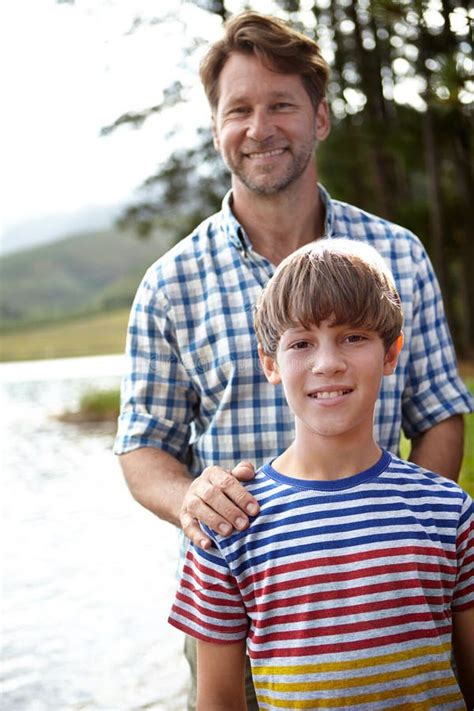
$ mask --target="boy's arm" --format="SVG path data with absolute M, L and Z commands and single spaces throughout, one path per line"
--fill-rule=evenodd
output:
M 229 644 L 216 644 L 197 640 L 197 711 L 247 711 L 247 707 L 245 695 L 245 661 L 246 649 L 245 640 Z
M 453 650 L 457 668 L 459 685 L 463 694 L 467 709 L 471 711 L 474 707 L 474 606 L 473 608 L 458 612 L 453 611 Z

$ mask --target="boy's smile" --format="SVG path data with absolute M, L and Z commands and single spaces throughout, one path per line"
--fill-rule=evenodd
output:
M 275 384 L 281 382 L 290 408 L 295 415 L 296 435 L 292 450 L 310 456 L 311 452 L 326 450 L 328 446 L 338 449 L 357 445 L 358 449 L 367 445 L 367 451 L 374 449 L 373 430 L 373 419 L 375 404 L 383 375 L 393 374 L 400 346 L 397 340 L 387 351 L 381 338 L 376 332 L 345 324 L 337 325 L 327 319 L 318 326 L 297 326 L 287 329 L 281 336 L 275 359 L 262 355 L 262 361 L 268 380 Z

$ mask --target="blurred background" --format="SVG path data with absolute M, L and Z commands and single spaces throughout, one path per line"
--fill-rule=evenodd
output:
M 463 376 L 474 392 L 474 332 L 473 127 L 474 71 L 472 40 L 474 8 L 463 0 L 258 0 L 248 3 L 237 0 L 9 0 L 0 8 L 0 57 L 2 61 L 1 204 L 0 274 L 2 483 L 2 656 L 0 698 L 7 711 L 129 711 L 137 709 L 184 710 L 187 678 L 179 634 L 165 624 L 173 592 L 178 543 L 176 531 L 136 505 L 128 494 L 112 451 L 126 325 L 135 290 L 147 266 L 217 208 L 229 185 L 229 176 L 212 146 L 208 108 L 197 77 L 199 59 L 228 16 L 247 8 L 279 15 L 318 40 L 333 72 L 328 93 L 333 116 L 332 136 L 317 149 L 321 178 L 331 194 L 411 228 L 424 241 L 439 277 Z M 474 494 L 474 426 L 470 417 L 461 485 Z

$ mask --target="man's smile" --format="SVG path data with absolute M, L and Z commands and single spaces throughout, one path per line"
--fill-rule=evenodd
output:
M 252 159 L 256 159 L 269 158 L 281 155 L 288 149 L 286 148 L 271 149 L 273 150 L 262 151 L 258 152 L 259 151 L 249 152 L 244 154 L 246 158 Z

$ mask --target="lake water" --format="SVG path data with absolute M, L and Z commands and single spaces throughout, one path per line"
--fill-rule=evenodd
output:
M 174 592 L 178 542 L 177 531 L 139 506 L 130 496 L 111 448 L 114 433 L 97 425 L 86 428 L 59 422 L 54 416 L 66 409 L 74 409 L 85 389 L 118 386 L 123 366 L 121 357 L 114 356 L 0 365 L 2 463 L 0 546 L 1 550 L 2 664 L 0 672 L 0 706 L 3 711 L 133 711 L 143 710 L 184 711 L 188 670 L 181 653 L 182 636 L 165 622 Z

